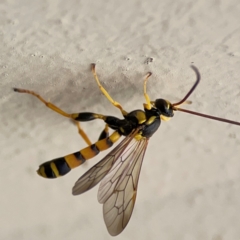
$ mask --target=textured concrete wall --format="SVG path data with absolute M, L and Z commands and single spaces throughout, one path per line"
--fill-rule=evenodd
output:
M 85 194 L 77 197 L 71 196 L 71 188 L 76 180 L 91 166 L 103 157 L 105 152 L 63 178 L 55 180 L 42 179 L 35 172 L 39 164 L 51 159 L 65 155 L 83 148 L 85 144 L 78 135 L 76 127 L 67 119 L 51 111 L 36 99 L 28 95 L 14 93 L 10 88 L 17 87 L 35 90 L 67 112 L 91 111 L 119 116 L 119 112 L 101 94 L 90 71 L 90 63 L 95 62 L 100 79 L 113 97 L 122 104 L 127 111 L 143 107 L 143 78 L 149 70 L 153 73 L 148 85 L 148 92 L 152 100 L 160 97 L 168 99 L 173 102 L 180 100 L 190 88 L 195 80 L 195 73 L 188 67 L 192 63 L 199 68 L 203 79 L 191 98 L 193 104 L 185 107 L 192 110 L 240 121 L 240 3 L 236 0 L 222 1 L 218 0 L 176 1 L 169 0 L 129 1 L 79 1 L 75 0 L 63 1 L 51 0 L 21 1 L 1 0 L 0 5 L 0 159 L 1 163 L 0 172 L 0 238 L 5 240 L 54 239 L 62 240 L 81 239 L 111 239 L 105 227 L 102 215 L 102 208 L 97 201 L 97 187 Z M 150 140 L 140 177 L 139 190 L 133 216 L 125 231 L 116 239 L 217 240 L 240 240 L 240 127 L 189 115 L 185 113 L 176 113 L 174 118 L 169 122 L 162 122 L 161 128 Z M 104 125 L 101 121 L 81 124 L 94 142 Z

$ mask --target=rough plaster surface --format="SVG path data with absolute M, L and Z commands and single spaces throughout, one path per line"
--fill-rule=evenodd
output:
M 96 62 L 99 77 L 110 93 L 128 111 L 142 107 L 143 99 L 143 78 L 148 71 L 152 71 L 153 75 L 149 81 L 148 92 L 152 100 L 162 97 L 174 102 L 180 100 L 190 88 L 195 80 L 195 75 L 188 65 L 192 63 L 199 68 L 203 79 L 191 98 L 193 105 L 184 107 L 194 110 L 240 121 L 240 4 L 238 0 L 221 1 L 179 0 L 119 1 L 93 0 L 83 1 L 1 0 L 0 5 L 0 127 L 0 166 L 0 239 L 8 240 L 93 239 L 111 239 L 106 230 L 102 216 L 102 208 L 97 201 L 97 187 L 85 194 L 77 197 L 71 196 L 71 188 L 76 180 L 91 166 L 103 157 L 105 152 L 63 178 L 55 180 L 48 180 L 40 178 L 35 171 L 42 162 L 68 154 L 84 147 L 85 143 L 79 137 L 75 126 L 67 119 L 51 111 L 36 99 L 28 95 L 13 93 L 11 87 L 20 87 L 34 90 L 68 112 L 91 111 L 119 116 L 119 112 L 103 97 L 96 85 L 90 70 L 90 63 Z M 115 239 L 220 240 L 236 240 L 240 238 L 240 127 L 217 122 L 177 112 L 170 122 L 163 122 L 159 130 L 150 141 L 141 173 L 137 200 L 132 218 L 125 231 Z M 96 140 L 104 124 L 97 121 L 83 124 L 92 141 Z

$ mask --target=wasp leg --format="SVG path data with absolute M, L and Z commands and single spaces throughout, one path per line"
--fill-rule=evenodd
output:
M 75 121 L 76 124 L 78 128 L 78 131 L 81 136 L 89 146 L 92 145 L 92 144 L 88 137 L 85 133 L 81 127 L 79 122 Z M 105 138 L 109 137 L 109 128 L 107 124 L 106 125 L 104 129 L 101 133 L 98 139 L 99 140 L 101 140 Z
M 70 154 L 66 156 L 51 160 L 40 165 L 38 171 L 37 169 L 37 173 L 41 176 L 45 178 L 56 178 L 62 176 L 66 174 L 74 168 L 84 163 L 85 161 L 90 159 L 94 157 L 101 151 L 103 151 L 111 147 L 121 136 L 121 135 L 118 131 L 114 131 L 110 136 L 100 140 L 93 144 L 77 152 Z
M 104 121 L 106 124 L 105 128 L 104 129 L 101 134 L 100 133 L 99 140 L 100 140 L 109 136 L 108 130 L 109 126 L 111 129 L 120 131 L 123 135 L 123 133 L 127 134 L 127 129 L 125 129 L 128 124 L 128 120 L 124 119 L 120 119 L 116 117 L 112 116 L 107 116 L 90 112 L 83 112 L 79 113 L 73 114 L 76 121 L 84 122 L 85 121 L 91 121 L 96 119 L 100 119 Z M 130 125 L 129 127 L 131 128 Z M 131 129 L 130 130 L 131 132 Z
M 49 108 L 54 111 L 68 118 L 75 120 L 74 117 L 78 114 L 71 114 L 67 113 L 50 102 L 47 101 L 38 94 L 33 91 L 23 89 L 15 88 L 13 89 L 15 92 L 24 93 L 30 94 L 36 97 L 42 102 Z M 90 145 L 92 144 L 90 140 L 89 139 L 86 134 L 80 126 L 79 122 L 77 125 L 78 129 L 78 131 L 81 136 L 88 145 Z
M 76 113 L 72 114 L 73 119 L 76 121 L 84 122 L 89 121 L 95 120 L 96 119 L 100 119 L 104 121 L 107 125 L 109 127 L 113 129 L 114 130 L 119 130 L 125 123 L 126 125 L 126 121 L 124 118 L 123 120 L 113 116 L 108 116 L 100 114 L 89 112 L 82 112 L 80 113 Z M 104 132 L 106 129 L 106 133 L 108 131 L 106 127 L 105 126 Z
M 121 112 L 124 115 L 122 116 L 126 116 L 127 114 L 127 113 L 118 102 L 114 101 L 111 96 L 110 96 L 106 90 L 101 84 L 98 78 L 95 68 L 95 66 L 97 65 L 93 64 L 91 65 L 93 74 L 96 81 L 101 91 L 105 96 L 115 107 L 119 108 Z
M 74 122 L 76 123 L 78 130 L 78 132 L 80 135 L 89 146 L 92 145 L 92 144 L 87 135 L 81 127 L 79 122 L 75 121 Z
M 71 118 L 73 119 L 72 114 L 67 113 L 56 106 L 50 102 L 49 102 L 44 99 L 38 94 L 33 91 L 24 89 L 17 88 L 13 88 L 13 89 L 15 92 L 24 93 L 30 94 L 36 97 L 42 102 L 49 108 L 54 111 L 66 117 Z
M 101 119 L 104 120 L 108 117 L 103 115 L 89 112 L 75 113 L 70 114 L 64 111 L 56 106 L 50 102 L 47 101 L 38 94 L 33 91 L 24 89 L 17 88 L 13 88 L 14 91 L 17 92 L 22 93 L 26 93 L 32 95 L 36 97 L 47 106 L 47 107 L 63 116 L 64 116 L 73 120 L 79 121 L 82 122 L 89 121 L 97 119 Z
M 149 78 L 152 74 L 153 73 L 149 72 L 146 77 L 144 81 L 144 96 L 146 100 L 146 105 L 144 102 L 143 106 L 144 104 L 144 108 L 148 109 L 149 111 L 152 107 L 151 102 L 146 90 L 146 88 L 147 82 Z

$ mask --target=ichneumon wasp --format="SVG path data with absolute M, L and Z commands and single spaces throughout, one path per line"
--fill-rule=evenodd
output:
M 138 182 L 142 163 L 149 139 L 158 129 L 162 120 L 167 120 L 174 116 L 174 111 L 180 111 L 236 125 L 240 125 L 240 122 L 233 121 L 183 109 L 178 107 L 184 103 L 188 103 L 188 98 L 196 88 L 200 81 L 200 74 L 198 70 L 195 66 L 191 66 L 197 77 L 196 81 L 190 90 L 182 100 L 173 104 L 166 100 L 162 99 L 158 99 L 151 101 L 146 90 L 146 85 L 151 73 L 149 72 L 144 81 L 144 95 L 146 102 L 143 104 L 144 110 L 134 110 L 128 113 L 122 107 L 118 102 L 114 101 L 101 84 L 95 70 L 95 64 L 92 64 L 92 71 L 95 79 L 101 91 L 110 102 L 122 112 L 123 120 L 113 116 L 108 116 L 91 112 L 67 113 L 50 102 L 45 101 L 42 97 L 33 91 L 16 88 L 13 90 L 20 93 L 27 93 L 36 97 L 46 105 L 47 107 L 60 114 L 75 121 L 77 125 L 79 133 L 88 145 L 88 147 L 69 155 L 51 160 L 40 165 L 36 173 L 45 178 L 56 178 L 65 175 L 72 169 L 84 163 L 85 161 L 94 157 L 100 152 L 109 148 L 123 136 L 125 137 L 115 148 L 100 161 L 79 178 L 75 184 L 72 191 L 73 195 L 78 195 L 87 191 L 93 187 L 101 181 L 98 193 L 98 200 L 103 206 L 103 214 L 105 223 L 109 233 L 113 236 L 120 234 L 124 229 L 130 220 L 136 199 Z M 91 121 L 97 119 L 103 120 L 106 124 L 104 129 L 101 133 L 97 142 L 96 141 L 93 145 L 81 127 L 79 122 Z M 109 136 L 109 128 L 115 131 Z

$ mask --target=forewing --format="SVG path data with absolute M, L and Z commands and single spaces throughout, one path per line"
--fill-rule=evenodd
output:
M 115 236 L 122 232 L 128 223 L 133 211 L 134 206 L 137 193 L 137 189 L 138 181 L 142 163 L 147 146 L 148 140 L 144 139 L 138 141 L 133 138 L 126 148 L 115 162 L 113 166 L 101 183 L 99 188 L 98 197 L 99 202 L 103 204 L 103 210 L 104 220 L 108 230 L 111 235 Z
M 103 179 L 112 167 L 114 163 L 124 151 L 138 131 L 138 129 L 136 129 L 133 133 L 123 139 L 121 143 L 118 145 L 107 155 L 99 162 L 90 169 L 83 175 L 78 179 L 74 186 L 72 190 L 73 195 L 78 195 L 87 191 L 94 187 L 97 184 Z

